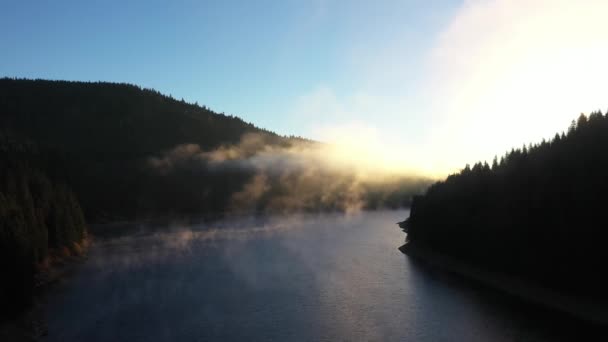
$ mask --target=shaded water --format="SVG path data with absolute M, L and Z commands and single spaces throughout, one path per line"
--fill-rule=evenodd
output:
M 530 306 L 411 261 L 397 250 L 405 237 L 394 223 L 406 217 L 407 212 L 385 211 L 346 216 L 334 214 L 260 218 L 241 218 L 200 225 L 171 224 L 166 226 L 138 225 L 96 227 L 96 240 L 89 257 L 72 278 L 59 285 L 49 294 L 47 311 L 49 330 L 48 341 L 241 341 L 245 339 L 261 341 L 538 341 L 562 339 L 567 340 L 586 329 L 564 317 Z

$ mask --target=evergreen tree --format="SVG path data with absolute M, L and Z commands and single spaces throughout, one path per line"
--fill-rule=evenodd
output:
M 608 277 L 604 263 L 608 258 L 608 231 L 605 227 L 606 194 L 608 190 L 608 117 L 596 111 L 588 117 L 582 115 L 570 125 L 567 135 L 557 133 L 550 143 L 544 141 L 533 147 L 510 151 L 498 162 L 494 159 L 491 169 L 482 168 L 482 172 L 478 172 L 478 163 L 471 171 L 468 166 L 461 172 L 431 186 L 424 196 L 415 197 L 406 226 L 408 243 L 430 247 L 441 252 L 487 268 L 534 279 L 548 286 L 598 298 L 606 298 L 605 290 Z

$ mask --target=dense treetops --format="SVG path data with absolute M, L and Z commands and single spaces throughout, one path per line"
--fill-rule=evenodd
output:
M 156 91 L 127 84 L 11 79 L 0 79 L 0 128 L 14 135 L 25 137 L 45 147 L 52 156 L 51 162 L 64 169 L 67 181 L 78 195 L 89 218 L 94 219 L 132 218 L 152 212 L 163 214 L 171 212 L 215 211 L 223 209 L 227 198 L 218 192 L 237 191 L 247 175 L 195 175 L 186 173 L 169 177 L 160 177 L 146 169 L 147 159 L 182 144 L 197 144 L 203 149 L 211 149 L 227 144 L 237 144 L 245 133 L 263 134 L 270 144 L 284 145 L 308 140 L 297 137 L 285 138 L 245 122 L 237 117 L 214 112 L 203 106 L 191 104 L 162 95 Z M 208 190 L 213 184 L 225 184 L 224 189 Z M 205 192 L 213 194 L 218 193 L 216 197 L 201 198 L 201 193 Z M 188 179 L 197 183 L 185 184 Z
M 120 158 L 127 159 L 147 156 L 183 143 L 195 143 L 207 150 L 222 144 L 238 143 L 242 135 L 249 132 L 269 134 L 279 142 L 282 138 L 271 132 L 261 129 L 234 116 L 214 112 L 203 106 L 188 103 L 165 96 L 156 91 L 126 84 L 98 82 L 93 83 L 62 81 L 27 80 L 0 78 L 0 119 L 3 125 L 33 138 L 41 144 L 60 148 L 84 158 L 99 160 L 106 158 L 116 159 Z
M 392 188 L 360 183 L 353 173 L 311 172 L 311 160 L 300 160 L 288 167 L 280 163 L 296 154 L 283 153 L 288 157 L 274 164 L 284 171 L 259 175 L 250 162 L 246 167 L 237 167 L 238 160 L 221 163 L 210 163 L 209 151 L 227 151 L 242 143 L 244 137 L 255 135 L 263 142 L 256 150 L 247 151 L 248 157 L 260 151 L 278 150 L 320 144 L 300 137 L 283 137 L 255 126 L 236 117 L 214 112 L 204 106 L 184 102 L 148 89 L 126 84 L 8 79 L 0 79 L 0 128 L 12 134 L 30 139 L 46 149 L 45 158 L 65 175 L 66 183 L 77 193 L 88 220 L 99 221 L 165 216 L 212 214 L 224 212 L 245 199 L 256 202 L 241 206 L 254 211 L 297 207 L 306 210 L 342 210 L 364 197 L 367 208 L 404 206 L 412 193 L 417 193 L 427 185 L 427 181 L 396 180 Z M 179 163 L 160 171 L 150 166 L 150 160 L 160 160 L 172 154 L 192 151 L 197 151 L 198 155 L 182 155 Z
M 557 134 L 552 140 L 512 150 L 499 160 L 495 158 L 492 164 L 478 163 L 431 186 L 423 196 L 415 196 L 405 228 L 409 243 L 428 246 L 440 251 L 489 268 L 532 278 L 551 286 L 566 290 L 598 294 L 604 293 L 608 277 L 605 266 L 608 255 L 608 231 L 605 218 L 608 189 L 608 117 L 600 112 L 594 112 L 588 116 L 582 115 L 570 125 L 567 133 Z

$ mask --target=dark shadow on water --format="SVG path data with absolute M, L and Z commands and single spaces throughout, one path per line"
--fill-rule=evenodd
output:
M 467 306 L 467 314 L 479 316 L 479 321 L 469 320 L 466 324 L 476 322 L 475 326 L 470 326 L 462 330 L 475 331 L 479 341 L 489 338 L 493 341 L 559 341 L 608 340 L 608 327 L 603 327 L 593 323 L 582 320 L 569 314 L 556 311 L 490 287 L 464 276 L 442 270 L 418 260 L 414 260 L 404 254 L 406 272 L 409 285 L 413 286 L 423 302 L 427 300 L 431 303 L 438 300 L 437 296 L 442 296 L 447 286 L 448 291 L 458 292 L 459 296 L 453 296 L 448 299 L 457 298 L 463 302 L 458 304 Z M 444 314 L 435 312 L 432 304 L 422 310 L 423 316 L 434 317 Z M 462 335 L 458 335 L 457 329 L 449 332 L 454 340 L 461 340 Z M 438 329 L 446 329 L 446 336 L 453 325 L 447 325 Z M 504 334 L 496 335 L 496 332 L 508 332 L 513 331 L 513 335 Z M 455 316 L 451 321 L 458 321 Z

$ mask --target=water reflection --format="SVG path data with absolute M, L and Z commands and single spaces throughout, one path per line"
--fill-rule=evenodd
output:
M 285 217 L 240 218 L 207 224 L 190 225 L 176 222 L 168 225 L 138 225 L 98 228 L 98 238 L 89 258 L 76 275 L 50 295 L 48 309 L 49 341 L 176 341 L 239 341 L 243 340 L 302 341 L 474 341 L 553 340 L 564 336 L 561 328 L 551 328 L 545 323 L 557 317 L 522 304 L 512 305 L 509 299 L 411 261 L 396 249 L 404 236 L 394 224 L 408 213 L 391 211 L 348 215 L 301 215 Z

